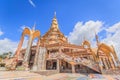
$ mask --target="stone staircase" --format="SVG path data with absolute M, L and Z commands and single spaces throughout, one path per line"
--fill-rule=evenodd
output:
M 102 74 L 108 74 L 115 75 L 116 73 L 116 75 L 120 74 L 120 69 L 114 69 L 116 70 L 110 69 L 108 70 L 102 70 Z
M 93 60 L 89 60 L 84 58 L 79 60 L 79 62 L 76 58 L 76 60 L 71 57 L 70 56 L 65 54 L 66 53 L 60 53 L 58 54 L 60 59 L 62 59 L 67 62 L 74 65 L 81 64 L 99 73 L 100 73 L 99 65 L 95 62 Z

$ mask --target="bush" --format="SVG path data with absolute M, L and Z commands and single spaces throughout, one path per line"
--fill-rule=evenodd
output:
M 17 66 L 16 70 L 21 71 L 25 70 L 26 69 L 22 66 Z

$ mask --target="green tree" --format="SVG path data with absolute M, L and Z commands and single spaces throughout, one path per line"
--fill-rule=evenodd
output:
M 2 54 L 1 53 L 0 58 L 5 59 L 7 57 L 11 57 L 12 56 L 12 52 L 7 52 Z

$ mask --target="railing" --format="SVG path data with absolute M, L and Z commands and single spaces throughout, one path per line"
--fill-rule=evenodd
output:
M 99 66 L 98 65 L 95 61 L 86 59 L 84 58 L 80 59 L 82 58 L 73 58 L 68 55 L 67 55 L 63 53 L 58 53 L 60 59 L 64 59 L 66 61 L 71 64 L 72 62 L 74 65 L 81 64 L 87 66 L 92 69 L 98 72 L 101 72 L 99 70 Z

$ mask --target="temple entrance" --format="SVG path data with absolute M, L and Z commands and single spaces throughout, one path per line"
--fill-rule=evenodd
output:
M 46 70 L 56 70 L 57 68 L 57 60 L 47 60 L 46 65 Z
M 53 69 L 56 69 L 57 65 L 57 62 L 53 62 Z
M 65 60 L 61 60 L 60 72 L 65 73 L 71 73 L 72 72 L 72 68 L 71 64 L 68 64 L 70 63 L 63 61 Z

